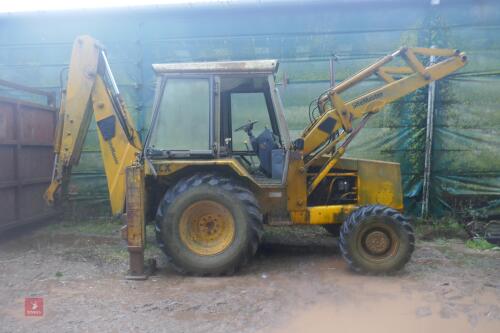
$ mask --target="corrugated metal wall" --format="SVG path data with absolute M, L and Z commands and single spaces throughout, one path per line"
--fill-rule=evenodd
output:
M 5 230 L 28 223 L 39 222 L 55 215 L 56 211 L 51 207 L 46 206 L 42 196 L 49 184 L 53 161 L 53 151 L 52 138 L 55 130 L 57 109 L 51 105 L 33 103 L 19 99 L 7 98 L 0 95 L 0 229 L 0 233 Z M 5 87 L 8 83 L 1 81 L 0 85 Z
M 337 78 L 341 80 L 400 45 L 450 47 L 459 48 L 469 53 L 470 63 L 460 74 L 439 83 L 437 88 L 435 140 L 433 149 L 431 211 L 437 216 L 451 209 L 457 210 L 484 207 L 482 214 L 492 214 L 500 197 L 500 98 L 498 92 L 500 88 L 500 3 L 496 1 L 441 1 L 440 5 L 432 6 L 428 0 L 400 1 L 360 1 L 343 1 L 293 2 L 235 5 L 221 5 L 127 10 L 93 11 L 46 14 L 24 14 L 0 16 L 0 77 L 48 89 L 59 89 L 59 71 L 68 64 L 72 41 L 78 34 L 89 34 L 101 40 L 108 48 L 111 64 L 121 90 L 143 134 L 147 127 L 154 89 L 154 79 L 150 64 L 159 62 L 277 58 L 281 61 L 279 80 L 285 72 L 291 82 L 280 87 L 292 133 L 298 134 L 308 122 L 307 104 L 328 86 L 328 58 L 331 53 L 338 55 Z M 407 208 L 416 213 L 420 208 L 425 141 L 426 89 L 404 99 L 377 116 L 353 143 L 349 155 L 402 162 Z M 74 173 L 72 191 L 79 202 L 107 202 L 107 193 L 94 129 L 88 136 L 81 163 Z

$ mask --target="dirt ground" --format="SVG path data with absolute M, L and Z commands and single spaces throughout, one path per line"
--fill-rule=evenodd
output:
M 25 230 L 4 234 L 0 239 L 0 332 L 180 332 L 367 332 L 500 332 L 500 250 L 479 251 L 466 248 L 462 240 L 419 241 L 412 260 L 403 271 L 393 276 L 374 277 L 357 275 L 350 272 L 339 255 L 336 240 L 319 228 L 267 229 L 264 243 L 252 264 L 233 277 L 205 278 L 179 276 L 171 270 L 154 245 L 148 246 L 146 255 L 157 258 L 159 267 L 157 274 L 146 281 L 129 281 L 124 279 L 127 263 L 127 251 L 118 236 L 119 225 L 103 221 L 83 223 L 65 223 L 45 226 L 29 232 Z M 42 297 L 44 301 L 44 317 L 24 317 L 24 297 Z

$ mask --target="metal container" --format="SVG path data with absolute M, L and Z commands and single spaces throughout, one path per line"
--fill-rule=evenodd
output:
M 40 95 L 47 97 L 47 105 L 32 102 L 24 99 L 12 98 L 0 96 L 0 232 L 11 228 L 29 223 L 39 222 L 55 215 L 55 210 L 44 203 L 43 194 L 50 181 L 53 161 L 53 139 L 57 114 L 57 110 L 54 105 L 54 95 L 43 91 L 1 80 L 0 84 L 18 92 Z

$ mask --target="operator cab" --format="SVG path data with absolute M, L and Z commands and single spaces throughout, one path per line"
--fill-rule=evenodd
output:
M 152 123 L 146 141 L 146 153 L 150 158 L 177 159 L 197 159 L 234 158 L 257 180 L 283 183 L 287 149 L 289 145 L 288 130 L 277 91 L 274 85 L 274 75 L 279 64 L 274 59 L 254 61 L 159 64 L 152 66 L 158 75 L 157 94 L 153 108 Z
M 221 129 L 222 147 L 230 154 L 237 159 L 253 174 L 258 177 L 265 177 L 281 179 L 284 156 L 283 144 L 280 135 L 267 77 L 263 76 L 251 77 L 240 76 L 228 77 L 222 76 L 221 81 Z

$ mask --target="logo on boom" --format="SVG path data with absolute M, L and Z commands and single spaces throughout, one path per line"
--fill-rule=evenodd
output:
M 377 99 L 383 96 L 383 94 L 382 92 L 378 92 L 378 93 L 368 96 L 362 98 L 358 100 L 353 103 L 353 107 L 356 108 L 367 103 Z

